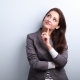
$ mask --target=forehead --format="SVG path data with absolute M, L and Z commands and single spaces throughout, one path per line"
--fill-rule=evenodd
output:
M 54 17 L 58 19 L 59 19 L 59 15 L 58 12 L 54 11 L 51 11 L 47 14 L 50 14 Z

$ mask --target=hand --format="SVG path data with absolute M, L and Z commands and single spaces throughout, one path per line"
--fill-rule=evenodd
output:
M 47 32 L 43 32 L 41 35 L 43 41 L 47 46 L 50 45 L 49 40 L 50 38 L 49 33 L 49 29 L 48 27 Z

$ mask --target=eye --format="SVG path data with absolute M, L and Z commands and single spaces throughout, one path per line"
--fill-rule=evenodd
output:
M 50 14 L 48 14 L 47 17 L 50 17 Z
M 56 18 L 55 20 L 54 18 L 53 21 L 57 22 Z

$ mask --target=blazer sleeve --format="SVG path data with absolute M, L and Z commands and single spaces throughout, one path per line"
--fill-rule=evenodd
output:
M 68 46 L 66 46 L 65 49 L 62 54 L 58 54 L 56 58 L 53 59 L 54 62 L 58 64 L 60 68 L 62 68 L 67 64 L 68 58 Z
M 26 40 L 27 44 L 26 48 L 27 54 L 27 56 L 30 66 L 35 69 L 40 70 L 47 70 L 48 68 L 48 62 L 46 61 L 40 61 L 37 56 L 37 54 L 35 50 L 34 43 L 33 45 L 34 42 L 32 38 L 31 38 L 29 34 L 27 36 L 27 42 Z

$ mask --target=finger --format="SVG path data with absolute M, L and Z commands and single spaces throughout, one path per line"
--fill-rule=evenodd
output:
M 49 27 L 47 30 L 47 33 L 49 33 Z
M 43 32 L 42 35 L 46 35 L 46 32 Z
M 41 35 L 42 38 L 46 38 L 48 36 L 44 35 Z
M 41 33 L 44 34 L 42 33 L 46 34 L 46 32 Z
M 48 37 L 46 36 L 48 35 L 41 35 L 41 36 L 43 39 Z
M 45 37 L 43 36 L 41 36 L 43 41 L 45 40 Z

